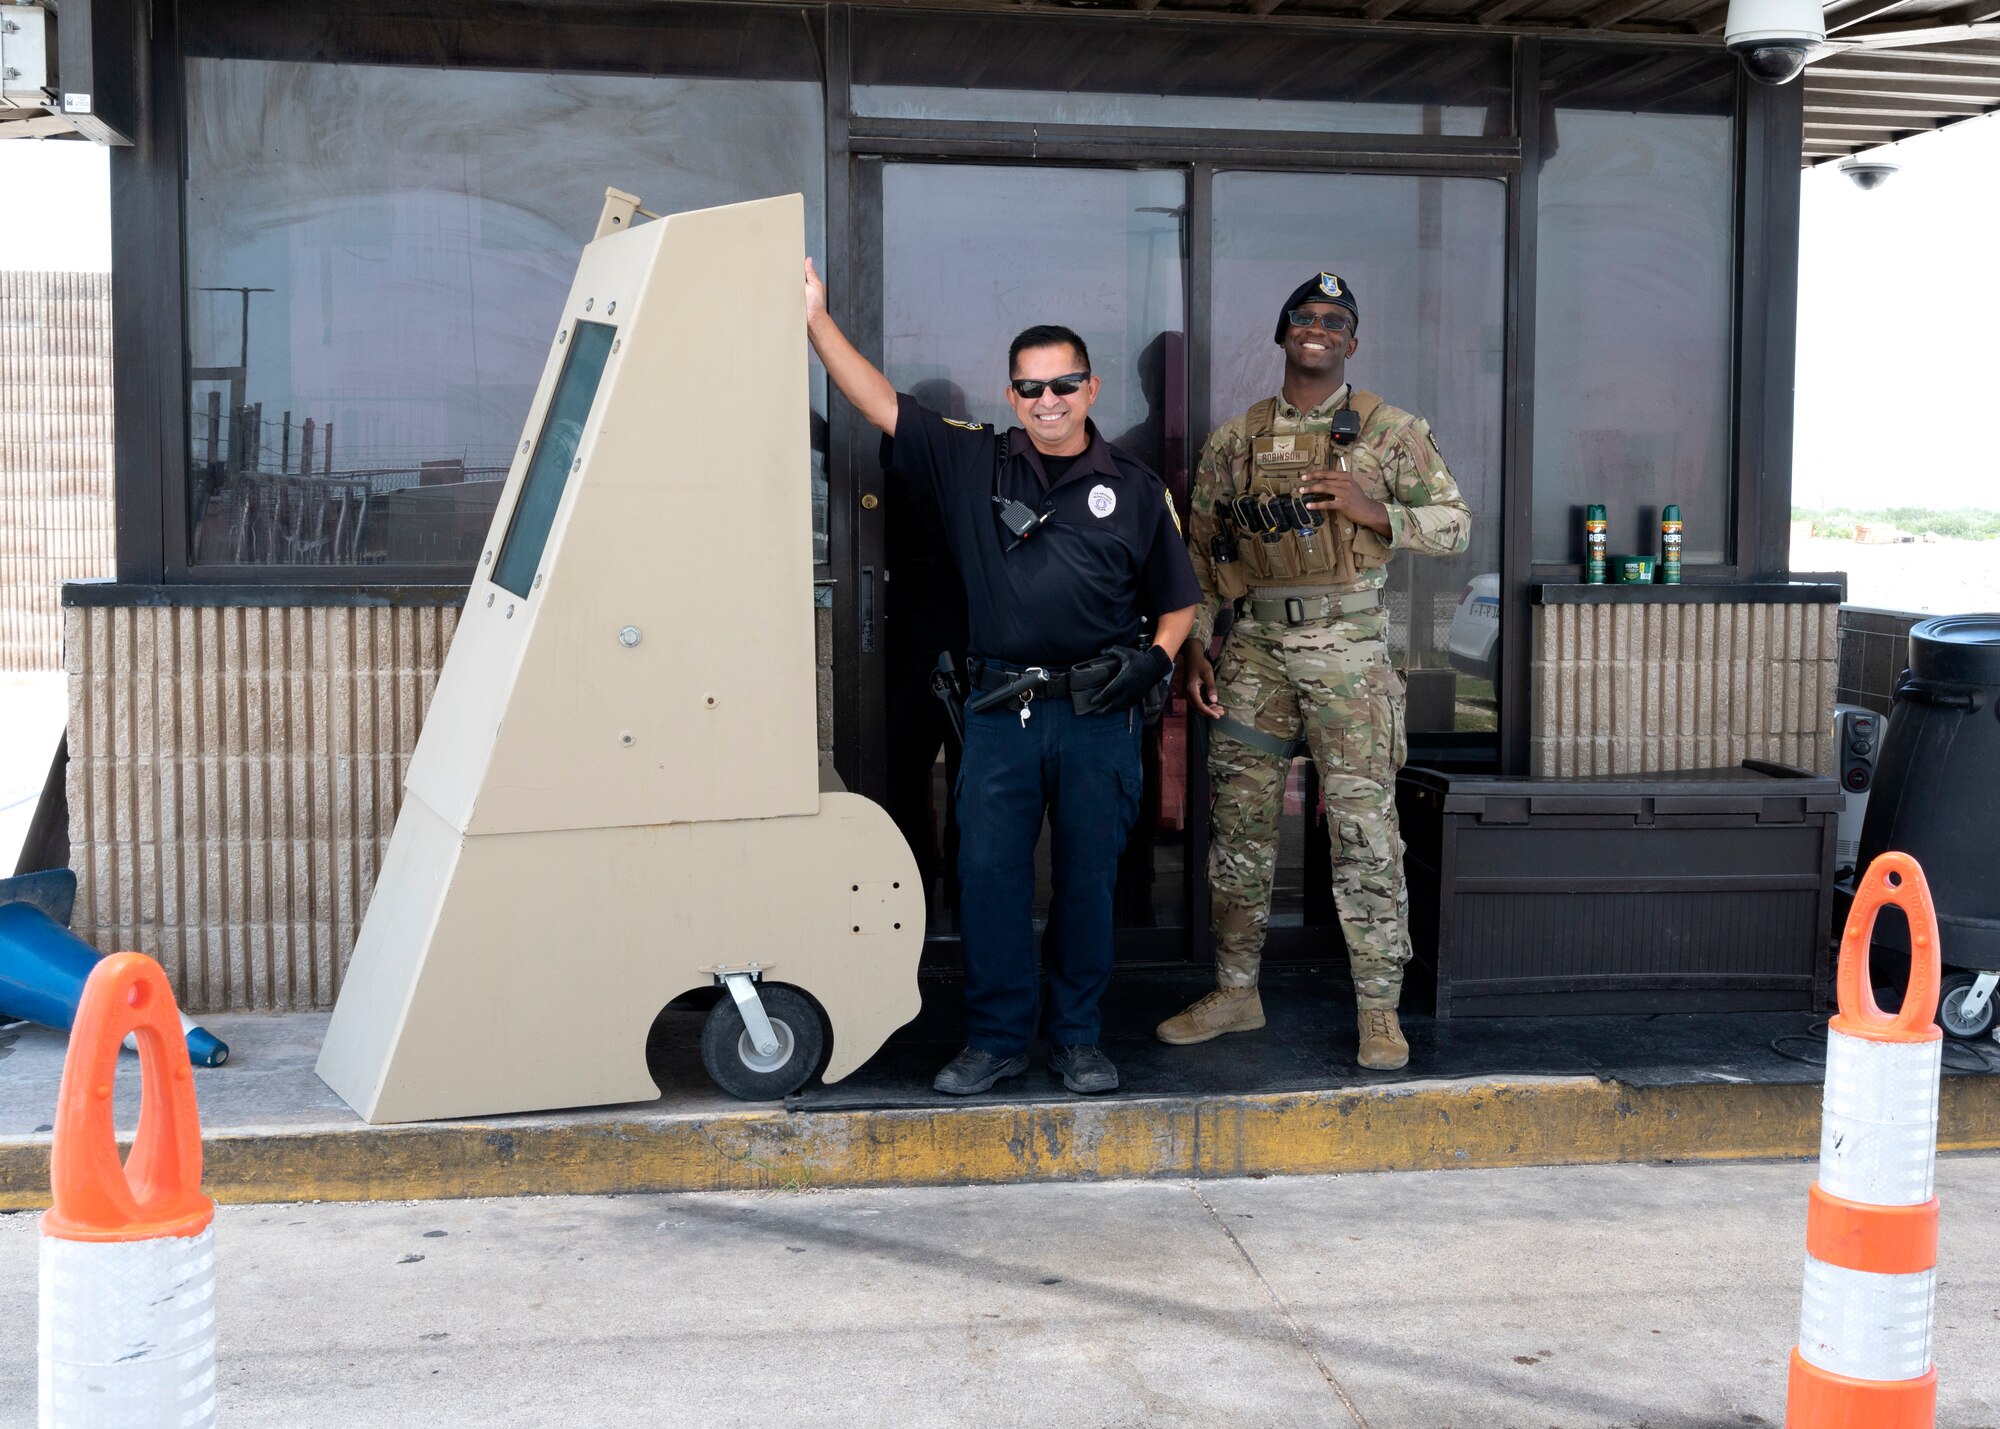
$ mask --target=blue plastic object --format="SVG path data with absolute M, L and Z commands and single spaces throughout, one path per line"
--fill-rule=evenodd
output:
M 221 1040 L 201 1026 L 189 1023 L 183 1018 L 186 1040 L 191 1060 L 195 1065 L 220 1066 L 227 1060 L 229 1049 Z
M 0 902 L 0 1016 L 24 1019 L 66 1031 L 72 1026 L 85 981 L 102 956 L 54 920 L 36 901 Z M 228 1059 L 228 1047 L 204 1029 L 182 1017 L 190 1058 L 198 1066 L 220 1066 Z
M 66 928 L 71 924 L 77 886 L 75 872 L 67 867 L 0 878 L 0 905 L 24 901 L 40 908 L 59 926 Z

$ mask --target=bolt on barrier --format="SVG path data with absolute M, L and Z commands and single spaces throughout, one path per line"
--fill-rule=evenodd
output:
M 84 986 L 66 1055 L 51 1150 L 52 1205 L 40 1222 L 39 1422 L 42 1429 L 203 1429 L 216 1421 L 213 1202 L 200 1193 L 202 1150 L 189 1054 L 170 986 L 159 964 L 139 953 L 118 953 L 101 960 Z M 139 1125 L 128 1160 L 121 1166 L 112 1117 L 115 1067 L 124 1037 L 136 1031 L 142 1083 Z
M 1799 1342 L 1790 1359 L 1786 1429 L 1931 1429 L 1935 1422 L 1936 1378 L 1931 1352 L 1939 1203 L 1933 1191 L 1943 1033 L 1934 1024 L 1942 971 L 1936 917 L 1923 872 L 1910 856 L 1890 851 L 1873 860 L 1856 893 L 1839 951 L 1838 1011 L 1829 1024 L 1819 1172 L 1810 1194 Z M 1888 1015 L 1875 1002 L 1870 975 L 1870 944 L 1877 915 L 1885 905 L 1899 906 L 1909 922 L 1911 953 L 1908 986 L 1898 1014 Z

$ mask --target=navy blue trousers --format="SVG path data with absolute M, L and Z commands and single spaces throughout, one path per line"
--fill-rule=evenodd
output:
M 1046 812 L 1051 832 L 1052 900 L 1043 944 L 1051 991 L 1045 1033 L 1052 1044 L 1079 1045 L 1099 1042 L 1099 1002 L 1111 973 L 1113 900 L 1120 853 L 1135 823 L 1143 787 L 1139 712 L 1079 716 L 1065 698 L 1034 702 L 1025 726 L 1015 705 L 980 714 L 968 713 L 958 792 L 960 907 L 969 1044 L 1000 1057 L 1020 1054 L 1036 1032 L 1039 982 L 1033 924 L 1036 846 Z

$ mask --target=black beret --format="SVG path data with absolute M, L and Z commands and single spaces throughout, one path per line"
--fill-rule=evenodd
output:
M 1283 345 L 1288 324 L 1289 312 L 1307 302 L 1327 302 L 1347 308 L 1354 316 L 1358 326 L 1358 308 L 1346 280 L 1330 272 L 1321 272 L 1302 284 L 1289 295 L 1279 313 L 1273 342 Z

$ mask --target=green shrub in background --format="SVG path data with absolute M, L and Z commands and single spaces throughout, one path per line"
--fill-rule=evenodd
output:
M 2000 511 L 1977 509 L 1949 510 L 1903 507 L 1864 511 L 1844 507 L 1816 510 L 1793 506 L 1792 520 L 1813 522 L 1815 534 L 1838 539 L 1852 539 L 1856 524 L 1888 524 L 1908 534 L 1920 536 L 1927 532 L 1949 539 L 1982 541 L 2000 539 Z

